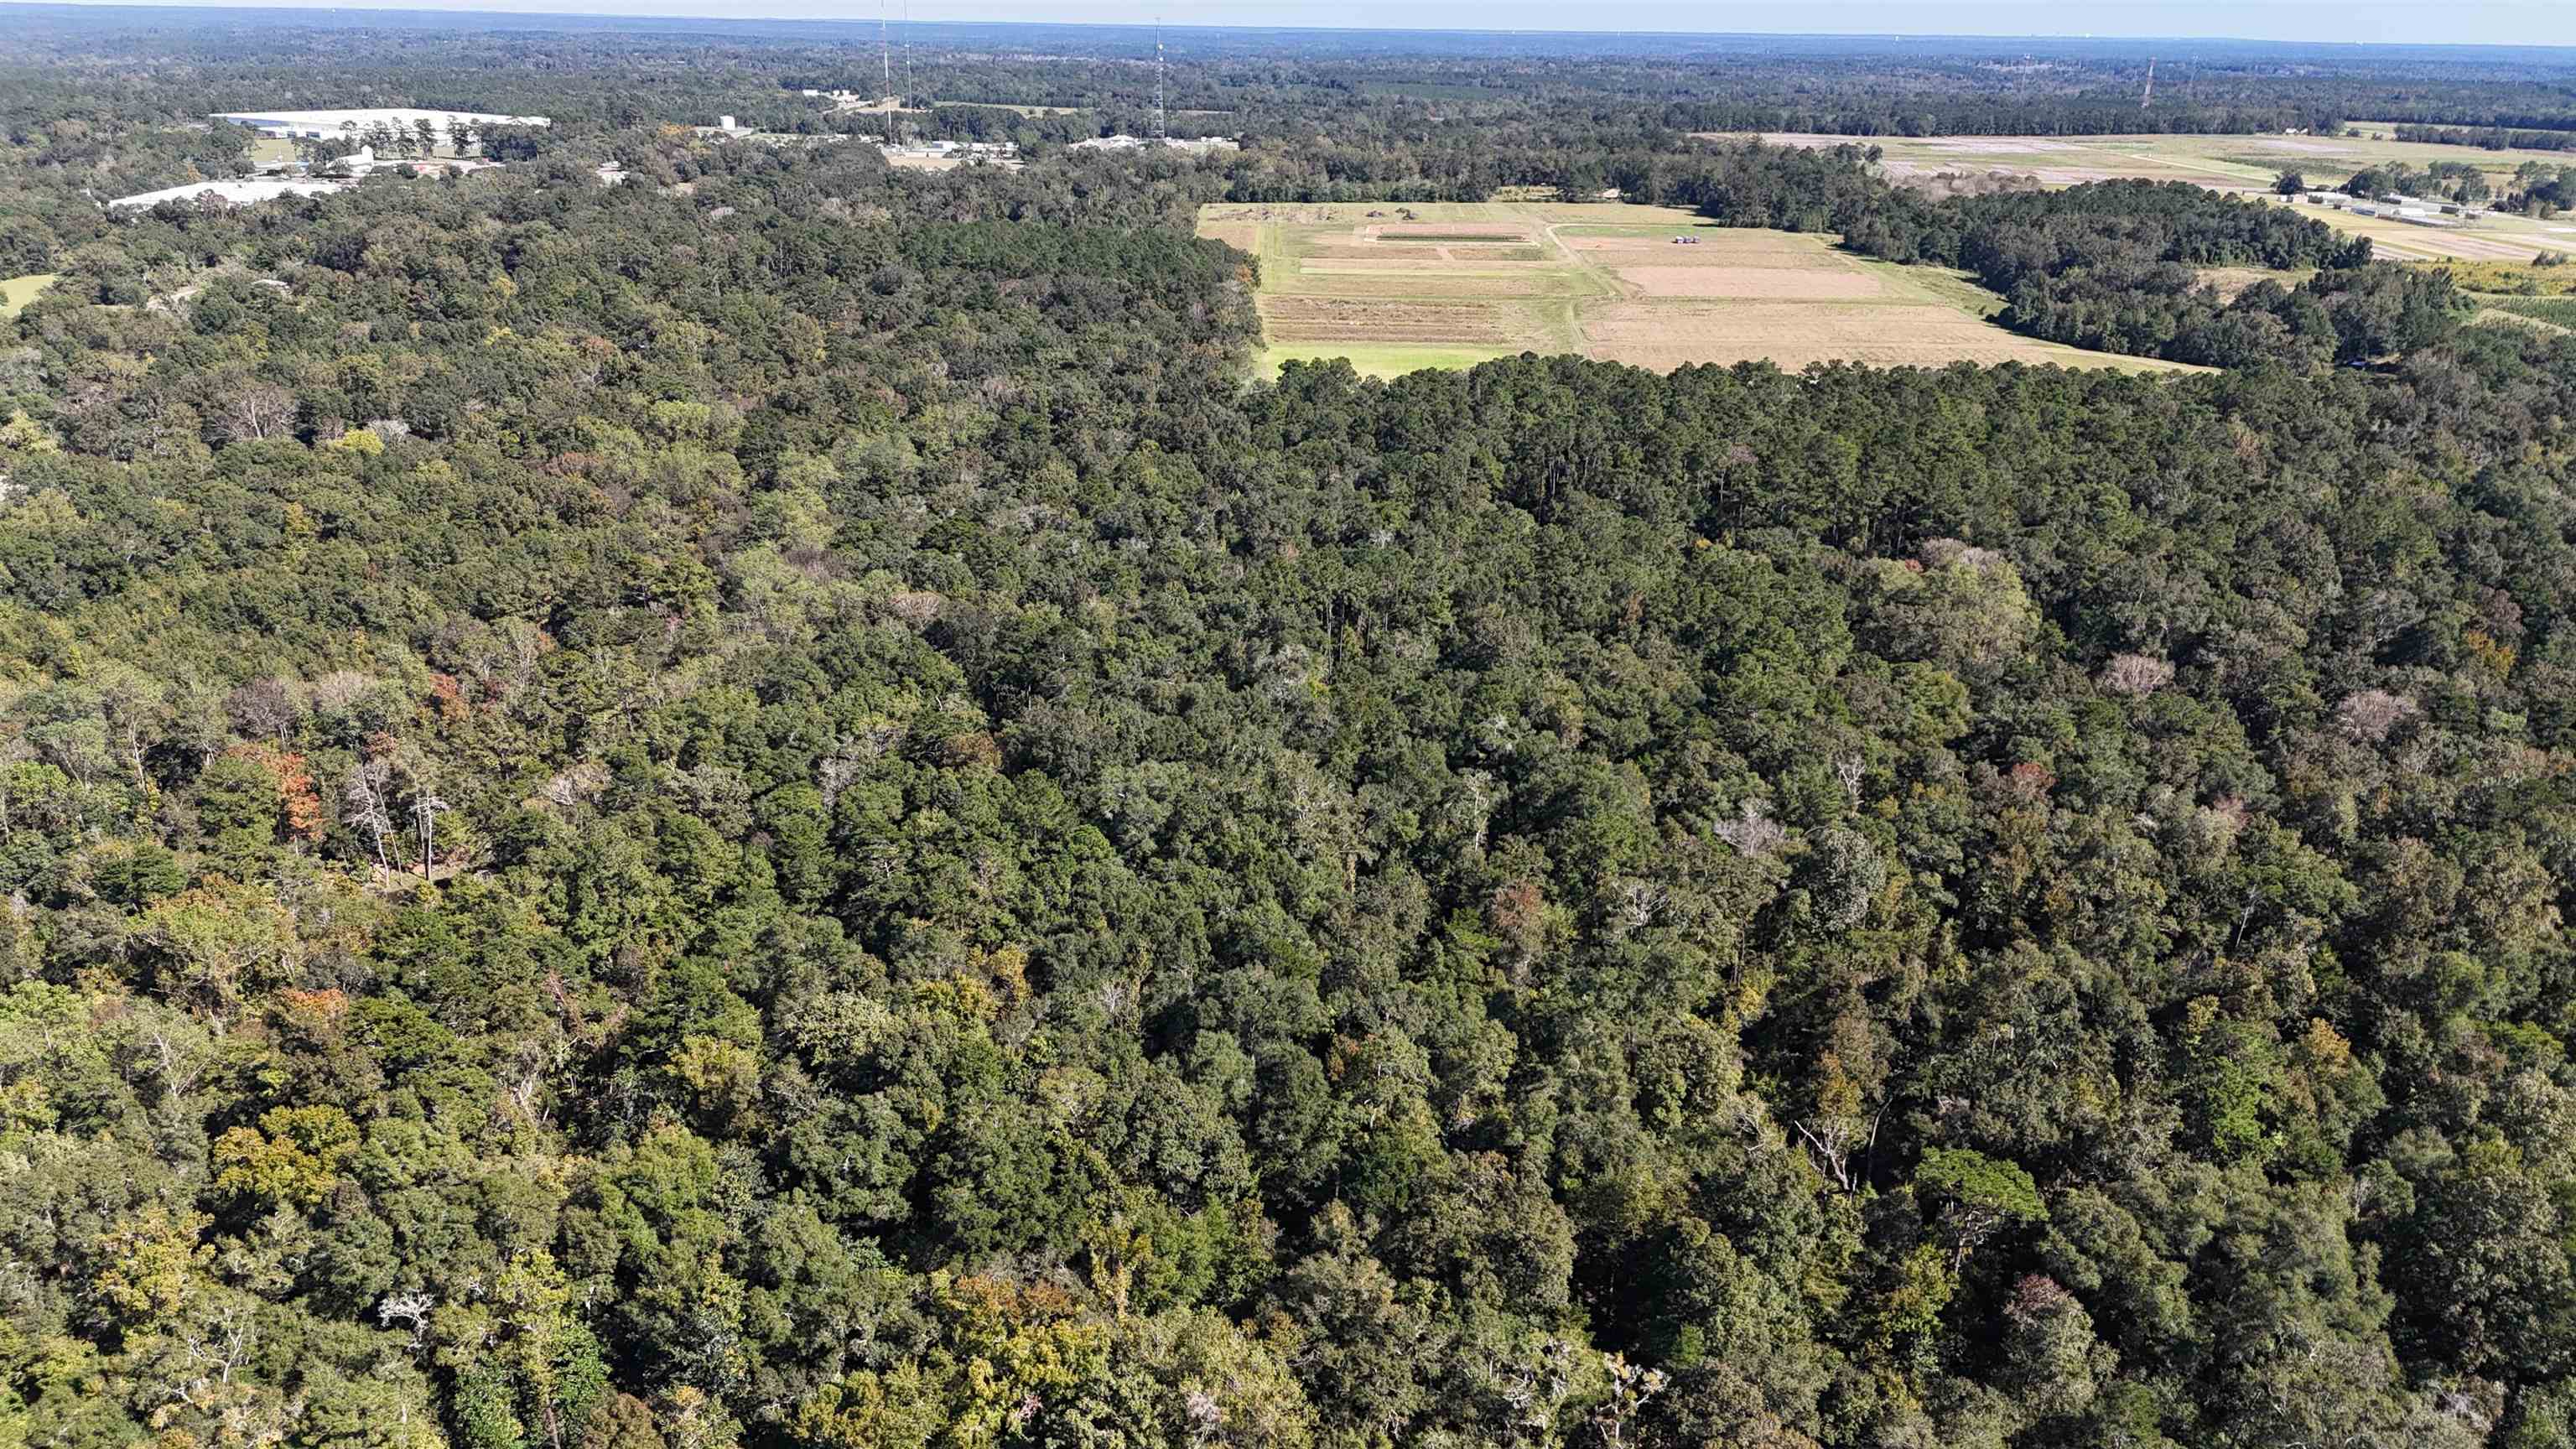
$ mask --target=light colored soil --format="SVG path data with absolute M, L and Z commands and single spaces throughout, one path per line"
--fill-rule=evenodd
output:
M 1953 362 L 2066 361 L 2069 349 L 2053 349 L 1949 309 L 1903 305 L 1821 309 L 1803 304 L 1749 302 L 1724 305 L 1643 302 L 1614 304 L 1587 317 L 1585 326 L 1595 357 L 1663 370 L 1690 363 L 1727 363 L 1767 359 L 1790 371 L 1814 362 L 1842 360 L 1893 366 L 1937 366 Z
M 1362 228 L 1363 234 L 1374 234 L 1394 238 L 1413 236 L 1439 237 L 1470 236 L 1492 236 L 1502 238 L 1526 238 L 1530 233 L 1528 227 L 1511 224 L 1487 224 L 1456 222 L 1435 223 L 1395 223 Z
M 1972 155 L 2033 153 L 2046 154 L 2073 152 L 2081 149 L 2078 145 L 2035 138 L 1999 137 L 1995 138 L 1944 138 L 1943 149 L 1954 153 Z
M 1876 279 L 1854 270 L 1778 266 L 1619 266 L 1617 276 L 1650 298 L 1732 298 L 1795 301 L 1855 301 L 1879 297 L 1884 291 Z
M 1440 257 L 1383 256 L 1373 255 L 1365 259 L 1324 258 L 1308 260 L 1302 269 L 1310 275 L 1415 275 L 1439 276 L 1493 274 L 1505 275 L 1524 271 L 1540 275 L 1557 269 L 1558 264 L 1542 261 L 1478 260 L 1471 264 Z
M 1813 268 L 1816 264 L 1816 248 L 1809 239 L 1789 238 L 1801 244 L 1783 247 L 1747 247 L 1720 245 L 1674 245 L 1667 239 L 1581 238 L 1562 238 L 1571 250 L 1623 271 L 1632 267 L 1705 268 Z

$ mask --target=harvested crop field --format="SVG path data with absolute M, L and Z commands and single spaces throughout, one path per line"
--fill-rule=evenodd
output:
M 1474 301 L 1423 301 L 1388 302 L 1348 298 L 1304 295 L 1279 297 L 1263 309 L 1265 322 L 1272 336 L 1288 341 L 1391 341 L 1508 344 L 1514 342 L 1517 319 L 1511 311 Z
M 1414 367 L 1455 367 L 1522 352 L 1577 353 L 1656 368 L 1769 359 L 1789 369 L 1833 359 L 1906 366 L 2005 361 L 2161 369 L 2168 364 L 2097 354 L 2020 337 L 1987 321 L 2001 301 L 1952 274 L 1871 262 L 1838 251 L 1827 236 L 1713 227 L 1688 211 L 1613 203 L 1416 204 L 1403 216 L 1370 204 L 1218 205 L 1202 209 L 1200 233 L 1257 253 L 1269 368 L 1291 360 L 1341 356 L 1377 376 Z
M 1586 321 L 1594 357 L 1662 370 L 1685 364 L 1769 360 L 1789 371 L 1817 362 L 1845 361 L 1887 366 L 1940 366 L 1955 362 L 2066 362 L 2069 349 L 2055 349 L 1947 308 L 1896 306 L 1819 309 L 1794 303 L 1733 301 L 1722 305 L 1707 303 L 1628 303 L 1607 308 Z
M 1620 266 L 1615 274 L 1649 298 L 1732 298 L 1795 301 L 1849 301 L 1882 296 L 1883 289 L 1876 279 L 1860 272 L 1784 266 Z

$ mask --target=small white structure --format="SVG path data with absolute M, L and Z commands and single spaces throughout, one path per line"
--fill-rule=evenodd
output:
M 194 204 L 201 198 L 212 195 L 233 206 L 247 206 L 291 196 L 328 194 L 342 189 L 326 182 L 286 180 L 222 180 L 198 182 L 111 200 L 105 204 L 112 210 L 145 210 L 166 201 Z

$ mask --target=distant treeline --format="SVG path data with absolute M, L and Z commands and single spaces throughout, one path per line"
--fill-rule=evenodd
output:
M 1663 109 L 1662 124 L 1684 132 L 1807 132 L 1833 135 L 1922 137 L 1956 135 L 2077 136 L 2124 134 L 2255 134 L 2296 129 L 2330 131 L 2344 124 L 2344 112 L 2296 104 L 2175 105 L 2141 109 L 2137 88 L 2117 92 L 2034 98 L 2015 94 L 1898 95 L 1851 93 L 1801 105 L 1735 100 L 1675 104 Z
M 2406 142 L 2477 147 L 2492 150 L 2518 149 L 2529 150 L 2576 150 L 2576 131 L 2515 129 L 2496 127 L 2477 128 L 2421 125 L 2402 125 L 2395 128 L 2395 139 Z
M 2576 132 L 2576 115 L 2565 109 L 2519 113 L 2481 113 L 2459 108 L 2389 106 L 2353 112 L 2404 125 L 2399 128 L 2401 139 L 2407 127 L 2429 130 Z M 2518 146 L 2530 144 L 2518 139 L 2513 144 Z M 2477 140 L 2465 144 L 2486 144 Z

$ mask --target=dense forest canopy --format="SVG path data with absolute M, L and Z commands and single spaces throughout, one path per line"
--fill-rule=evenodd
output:
M 877 1449 L 881 1446 L 2557 1446 L 2576 1441 L 2576 953 L 2576 344 L 2559 331 L 2468 323 L 2441 274 L 2396 268 L 2283 211 L 2144 183 L 1941 200 L 1889 188 L 1857 153 L 1690 143 L 1657 96 L 1582 100 L 1588 75 L 1688 71 L 1643 47 L 1572 59 L 1517 101 L 1413 100 L 1350 82 L 1439 65 L 1488 88 L 1470 45 L 1249 37 L 1183 88 L 1248 145 L 1205 161 L 1056 150 L 1115 111 L 1024 116 L 1025 169 L 895 170 L 865 144 L 715 146 L 663 123 L 863 72 L 874 35 L 641 23 L 30 14 L 0 58 L 0 272 L 59 275 L 0 328 L 0 1442 L 63 1449 Z M 1251 381 L 1253 259 L 1191 233 L 1197 205 L 1283 187 L 1506 185 L 1522 165 L 1630 166 L 1718 222 L 1836 232 L 1870 256 L 1978 273 L 2028 331 L 2227 365 L 2175 378 L 2041 367 L 1638 369 L 1535 355 L 1379 384 L 1331 362 Z M 480 106 L 553 115 L 499 170 L 266 204 L 101 213 L 88 196 L 243 171 L 249 142 L 204 112 L 285 102 Z M 1133 70 L 1049 32 L 915 56 L 922 101 L 1137 104 Z M 2550 56 L 2438 54 L 2413 85 L 2429 110 L 2557 113 Z M 1822 42 L 1691 86 L 1712 106 L 1832 66 L 1857 98 L 1881 61 Z M 1932 108 L 1989 106 L 1973 49 L 1898 79 Z M 2302 268 L 2222 303 L 2192 267 Z M 2376 105 L 2413 61 L 2317 75 Z

